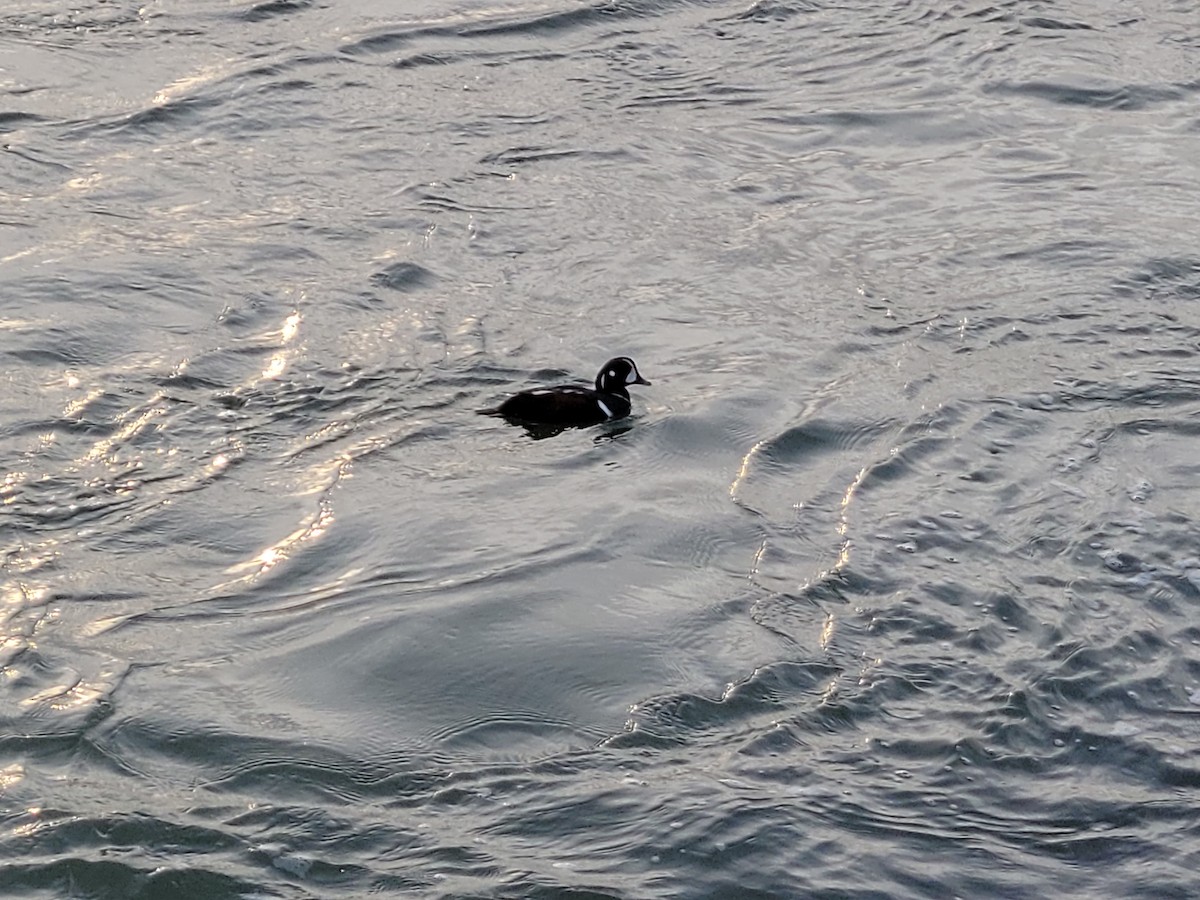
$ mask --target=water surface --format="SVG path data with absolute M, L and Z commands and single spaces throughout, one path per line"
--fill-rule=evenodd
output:
M 0 15 L 0 600 L 0 890 L 9 897 L 1095 897 L 1193 897 L 1199 892 L 1200 567 L 1196 441 L 1200 413 L 1198 24 L 1192 4 L 683 2 L 587 3 L 85 3 L 74 8 L 19 0 Z M 533 383 L 591 379 L 604 358 L 630 354 L 654 387 L 637 389 L 630 420 L 539 440 L 475 411 Z

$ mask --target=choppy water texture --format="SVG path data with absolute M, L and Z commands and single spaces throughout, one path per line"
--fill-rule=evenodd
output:
M 14 0 L 0 14 L 0 886 L 4 897 L 893 898 L 1195 897 L 1200 894 L 1200 151 L 1200 17 L 1193 2 L 700 2 L 324 3 L 309 0 L 55 3 Z M 655 385 L 637 390 L 630 421 L 539 440 L 475 411 L 526 385 L 580 376 L 625 352 Z

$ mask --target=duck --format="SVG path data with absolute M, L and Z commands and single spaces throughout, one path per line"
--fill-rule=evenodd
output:
M 519 424 L 558 427 L 585 426 L 626 418 L 630 413 L 632 407 L 628 387 L 634 384 L 650 386 L 651 382 L 642 377 L 632 359 L 624 356 L 611 359 L 601 367 L 596 377 L 594 389 L 578 385 L 563 385 L 532 389 L 518 393 L 508 398 L 496 408 L 483 412 L 500 416 Z

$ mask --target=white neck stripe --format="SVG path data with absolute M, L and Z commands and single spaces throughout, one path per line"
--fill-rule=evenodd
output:
M 613 414 L 609 407 L 605 405 L 603 401 L 598 399 L 596 402 L 607 418 L 612 418 Z

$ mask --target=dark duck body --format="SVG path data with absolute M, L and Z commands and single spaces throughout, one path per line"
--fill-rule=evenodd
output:
M 647 385 L 651 383 L 641 377 L 633 360 L 627 357 L 618 357 L 608 361 L 597 374 L 594 388 L 572 385 L 539 388 L 518 393 L 504 401 L 497 409 L 489 411 L 516 422 L 531 425 L 558 426 L 562 427 L 591 425 L 623 418 L 630 414 L 631 404 L 628 386 L 632 384 Z

